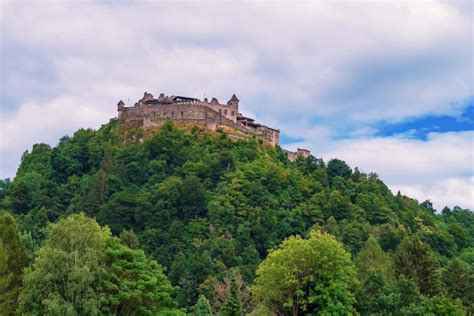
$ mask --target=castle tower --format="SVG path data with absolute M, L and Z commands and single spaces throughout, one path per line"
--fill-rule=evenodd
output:
M 117 110 L 118 112 L 122 111 L 122 110 L 125 106 L 125 104 L 121 99 L 117 104 Z
M 238 108 L 239 100 L 235 94 L 233 94 L 231 98 L 227 103 L 228 106 L 235 106 L 235 107 L 238 111 Z
M 233 94 L 231 98 L 227 103 L 227 106 L 231 108 L 229 109 L 232 117 L 231 119 L 235 121 L 239 114 L 239 100 L 235 94 Z

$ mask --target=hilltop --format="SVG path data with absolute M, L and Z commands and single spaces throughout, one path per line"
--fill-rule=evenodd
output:
M 459 312 L 472 310 L 472 292 L 470 288 L 457 289 L 459 270 L 472 281 L 474 258 L 474 216 L 469 210 L 445 208 L 440 214 L 435 213 L 429 201 L 422 203 L 400 194 L 393 194 L 376 174 L 362 172 L 337 159 L 326 162 L 312 155 L 296 157 L 292 162 L 284 150 L 257 138 L 231 139 L 225 131 L 183 126 L 166 120 L 158 127 L 129 126 L 118 120 L 112 120 L 96 131 L 82 128 L 71 137 L 63 137 L 55 148 L 42 144 L 35 144 L 31 152 L 25 152 L 16 176 L 11 182 L 3 180 L 0 192 L 1 208 L 13 214 L 31 257 L 50 235 L 46 227 L 71 215 L 81 213 L 110 228 L 112 235 L 121 237 L 128 246 L 143 249 L 147 256 L 164 267 L 164 273 L 174 288 L 170 295 L 181 310 L 191 311 L 201 294 L 207 298 L 214 312 L 221 312 L 232 304 L 227 302 L 238 296 L 238 304 L 244 311 L 258 313 L 256 309 L 266 304 L 249 288 L 256 282 L 257 268 L 286 238 L 297 235 L 309 238 L 323 238 L 313 232 L 318 231 L 333 235 L 344 253 L 348 253 L 348 264 L 358 269 L 357 282 L 348 283 L 348 310 L 356 310 L 362 314 L 404 311 L 411 314 L 417 311 L 434 312 L 438 308 Z M 239 291 L 230 290 L 237 284 Z

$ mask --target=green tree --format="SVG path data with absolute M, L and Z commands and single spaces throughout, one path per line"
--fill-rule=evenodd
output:
M 47 230 L 47 238 L 43 246 L 37 252 L 35 260 L 32 266 L 26 269 L 24 277 L 24 283 L 19 300 L 19 310 L 20 314 L 85 315 L 93 315 L 98 314 L 102 301 L 96 290 L 103 275 L 103 269 L 100 262 L 105 246 L 106 239 L 110 237 L 110 231 L 106 228 L 102 228 L 92 219 L 86 217 L 82 214 L 76 214 L 61 220 L 54 224 L 50 224 Z
M 428 315 L 456 316 L 461 316 L 465 315 L 465 314 L 459 301 L 454 301 L 448 298 L 440 296 L 436 296 L 431 298 L 422 297 L 418 303 L 409 305 L 409 306 L 401 308 L 398 312 L 402 315 L 417 315 L 421 316 Z
M 131 249 L 140 249 L 140 243 L 137 236 L 134 232 L 133 230 L 123 230 L 120 234 L 120 240 Z
M 416 238 L 407 238 L 399 245 L 395 258 L 395 265 L 396 271 L 399 276 L 405 276 L 413 280 L 418 287 L 421 293 L 431 295 L 436 293 L 438 289 L 438 282 L 435 270 L 435 263 L 431 251 L 427 245 Z
M 212 316 L 212 310 L 209 301 L 204 295 L 200 295 L 196 303 L 193 308 L 193 312 L 192 315 L 195 316 Z
M 15 309 L 15 303 L 16 299 L 17 289 L 11 286 L 13 279 L 13 273 L 9 271 L 8 266 L 8 254 L 1 241 L 0 242 L 0 315 L 12 315 Z
M 109 228 L 102 228 L 92 219 L 82 214 L 75 214 L 47 227 L 47 238 L 43 246 L 38 250 L 33 265 L 26 269 L 23 286 L 19 300 L 19 313 L 24 314 L 74 315 L 96 315 L 101 313 L 123 315 L 148 315 L 152 314 L 175 315 L 183 315 L 176 309 L 172 296 L 173 289 L 156 261 L 147 259 L 142 250 L 130 249 L 117 238 L 112 237 Z
M 2 286 L 4 290 L 0 292 L 5 295 L 0 296 L 0 305 L 2 310 L 2 314 L 8 315 L 12 314 L 18 297 L 19 289 L 22 283 L 23 268 L 27 265 L 28 261 L 27 251 L 20 239 L 20 233 L 16 224 L 15 218 L 10 213 L 5 213 L 0 216 L 0 243 L 2 244 L 3 254 L 2 260 L 6 264 L 2 264 Z
M 365 278 L 369 276 L 370 271 L 377 272 L 384 278 L 385 282 L 393 283 L 394 277 L 394 269 L 392 260 L 389 255 L 384 253 L 376 239 L 372 237 L 370 237 L 361 251 L 360 251 L 355 260 L 355 264 L 358 269 L 359 280 L 364 281 Z
M 347 179 L 351 176 L 352 172 L 351 168 L 343 161 L 339 159 L 333 159 L 328 162 L 327 167 L 327 173 L 330 180 L 330 181 L 337 176 L 339 176 L 345 179 Z
M 393 299 L 390 295 L 391 289 L 387 284 L 385 276 L 378 271 L 373 270 L 369 270 L 364 277 L 362 282 L 356 292 L 356 296 L 357 300 L 356 305 L 358 311 L 363 315 L 370 315 L 378 313 L 383 314 L 390 314 L 394 309 Z
M 466 263 L 456 258 L 451 260 L 443 271 L 441 277 L 442 282 L 447 295 L 448 296 L 454 299 L 458 298 L 461 299 L 466 306 L 474 304 L 474 274 L 471 267 Z
M 288 238 L 277 248 L 269 253 L 268 257 L 261 263 L 257 270 L 257 276 L 253 290 L 257 300 L 277 314 L 283 314 L 288 313 L 292 315 L 304 314 L 308 315 L 323 314 L 348 314 L 353 310 L 354 296 L 349 289 L 355 282 L 355 268 L 351 261 L 350 256 L 333 236 L 317 231 L 311 231 L 309 238 L 305 239 L 297 236 Z
M 175 306 L 172 296 L 173 289 L 161 268 L 156 261 L 148 259 L 142 250 L 131 249 L 125 245 L 117 238 L 108 238 L 106 242 L 106 246 L 103 259 L 105 267 L 105 274 L 101 283 L 100 292 L 103 293 L 104 304 L 108 308 L 103 308 L 107 314 L 122 315 L 158 315 L 167 312 L 178 311 L 174 310 Z
M 231 295 L 222 307 L 220 311 L 220 315 L 225 316 L 241 316 L 242 314 L 242 309 L 240 299 L 238 295 L 238 291 L 237 286 L 235 279 L 232 280 L 231 289 Z

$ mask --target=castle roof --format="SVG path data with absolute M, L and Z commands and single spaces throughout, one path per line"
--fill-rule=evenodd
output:
M 172 99 L 174 101 L 178 101 L 176 102 L 183 101 L 200 101 L 199 99 L 195 98 L 180 96 L 173 96 Z
M 235 94 L 234 93 L 229 101 L 235 101 L 239 102 L 239 100 Z

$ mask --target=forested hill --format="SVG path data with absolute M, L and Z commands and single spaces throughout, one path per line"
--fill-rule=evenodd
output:
M 400 194 L 394 195 L 375 173 L 366 174 L 337 159 L 326 162 L 312 156 L 289 162 L 283 150 L 252 141 L 231 141 L 225 134 L 174 126 L 170 122 L 153 132 L 136 129 L 126 129 L 115 119 L 96 131 L 80 129 L 71 137 L 63 137 L 55 148 L 39 143 L 21 157 L 21 164 L 13 181 L 3 180 L 0 187 L 0 314 L 96 315 L 101 314 L 139 315 L 242 315 L 248 313 L 255 315 L 377 314 L 390 315 L 461 315 L 474 312 L 474 214 L 457 207 L 436 212 L 429 201 L 422 203 Z

